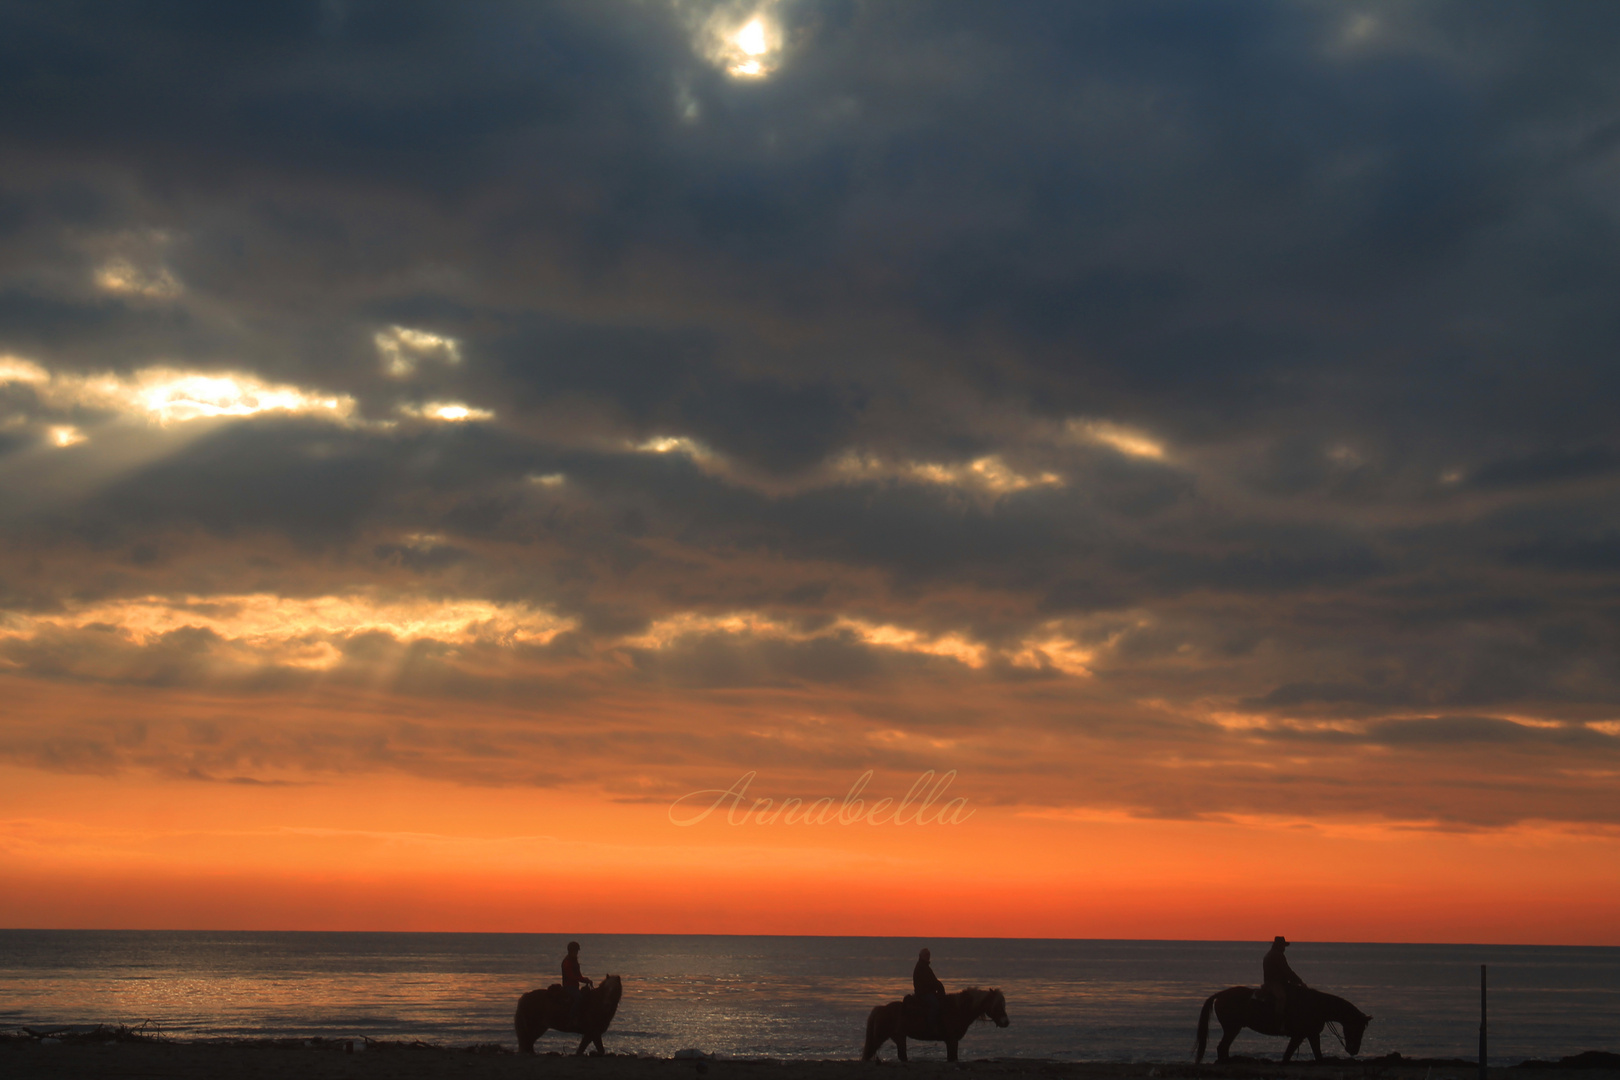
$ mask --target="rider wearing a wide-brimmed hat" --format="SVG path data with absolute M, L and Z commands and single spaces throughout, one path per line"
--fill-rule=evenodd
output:
M 1279 1027 L 1286 1027 L 1286 1010 L 1289 990 L 1293 987 L 1305 988 L 1306 984 L 1290 967 L 1284 952 L 1288 945 L 1284 936 L 1278 934 L 1263 959 L 1263 990 L 1274 1003 L 1276 1021 Z

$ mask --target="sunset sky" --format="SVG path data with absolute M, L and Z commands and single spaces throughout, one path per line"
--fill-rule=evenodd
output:
M 0 926 L 896 934 L 1620 944 L 1620 6 L 1405 1 L 1164 3 L 611 0 L 540 2 L 62 3 L 0 7 Z M 942 788 L 927 810 L 870 812 L 921 783 Z M 696 822 L 690 813 L 743 784 L 747 793 Z

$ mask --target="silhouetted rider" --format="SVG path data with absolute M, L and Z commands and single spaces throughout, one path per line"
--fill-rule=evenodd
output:
M 1306 984 L 1290 967 L 1284 953 L 1288 943 L 1282 935 L 1278 935 L 1263 959 L 1263 991 L 1270 996 L 1274 1004 L 1276 1021 L 1279 1026 L 1286 1027 L 1286 1012 L 1289 990 L 1294 987 L 1305 988 Z
M 580 947 L 578 941 L 570 941 L 567 946 L 567 954 L 561 964 L 563 986 L 566 994 L 571 1018 L 577 1024 L 580 1020 L 582 988 L 591 988 L 592 981 L 583 975 L 578 958 Z
M 914 993 L 919 1003 L 923 1006 L 929 1029 L 938 1030 L 946 992 L 944 987 L 931 968 L 931 956 L 929 948 L 922 948 L 913 972 Z

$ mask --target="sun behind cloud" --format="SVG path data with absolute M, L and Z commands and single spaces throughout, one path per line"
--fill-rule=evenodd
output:
M 734 7 L 723 6 L 714 10 L 699 23 L 694 33 L 694 48 L 705 58 L 734 78 L 744 80 L 758 80 L 769 76 L 779 69 L 783 58 L 784 40 L 781 26 L 770 14 L 771 4 L 745 12 L 739 19 Z

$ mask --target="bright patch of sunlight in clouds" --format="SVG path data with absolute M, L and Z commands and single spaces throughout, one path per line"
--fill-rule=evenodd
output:
M 634 648 L 651 649 L 665 649 L 685 638 L 719 635 L 744 635 L 756 638 L 806 640 L 810 636 L 801 633 L 790 625 L 755 612 L 736 612 L 719 615 L 708 615 L 686 612 L 656 620 L 643 633 L 622 639 L 621 644 Z
M 952 464 L 921 462 L 887 462 L 881 459 L 852 452 L 834 461 L 834 470 L 845 479 L 858 481 L 867 480 L 895 479 L 975 490 L 997 495 L 1043 486 L 1063 486 L 1064 478 L 1050 471 L 1028 474 L 1018 473 L 997 455 L 989 455 L 966 463 Z
M 162 425 L 212 417 L 244 417 L 272 411 L 319 416 L 334 420 L 349 420 L 356 407 L 352 396 L 322 394 L 287 385 L 269 384 L 249 375 L 237 373 L 204 374 L 162 367 L 146 368 L 127 375 L 108 373 L 93 375 L 49 372 L 39 365 L 13 356 L 0 357 L 0 383 L 29 383 L 44 404 L 57 409 L 80 409 L 144 417 Z
M 1165 460 L 1166 451 L 1162 443 L 1137 430 L 1108 421 L 1070 419 L 1066 425 L 1066 430 L 1071 437 L 1084 441 L 1107 446 L 1120 453 L 1128 456 L 1154 460 Z
M 48 432 L 49 441 L 56 447 L 67 447 L 86 441 L 86 437 L 77 428 L 70 425 L 52 426 Z
M 420 405 L 401 405 L 398 410 L 404 415 L 419 419 L 442 422 L 457 422 L 480 421 L 493 419 L 494 413 L 489 410 L 478 408 L 455 402 L 431 402 Z
M 1052 623 L 1040 628 L 1037 634 L 1002 651 L 956 632 L 930 633 L 894 624 L 844 616 L 811 632 L 758 612 L 742 611 L 710 616 L 688 612 L 657 620 L 642 633 L 619 642 L 626 647 L 653 650 L 667 649 L 686 640 L 715 636 L 800 643 L 841 638 L 879 649 L 946 658 L 973 669 L 983 668 L 997 658 L 1018 667 L 1055 671 L 1088 678 L 1094 653 L 1066 636 Z
M 395 325 L 374 334 L 374 341 L 385 370 L 389 375 L 399 378 L 407 377 L 414 373 L 418 365 L 425 360 L 435 360 L 452 366 L 461 363 L 460 345 L 455 339 L 425 331 Z
M 705 446 L 686 436 L 656 436 L 639 443 L 631 443 L 631 449 L 641 452 L 660 454 L 677 454 L 701 462 L 711 462 L 717 456 Z
M 931 635 L 890 624 L 876 624 L 856 619 L 839 619 L 835 627 L 852 633 L 864 643 L 903 652 L 945 657 L 973 668 L 982 667 L 987 662 L 988 650 L 986 646 L 972 642 L 957 634 Z
M 41 365 L 10 354 L 0 355 L 0 384 L 9 383 L 41 383 L 49 381 L 50 375 Z
M 1094 650 L 1087 649 L 1049 627 L 1040 636 L 1027 639 L 1007 658 L 1014 666 L 1035 669 L 1052 668 L 1074 676 L 1088 677 L 1092 675 L 1090 665 L 1095 655 Z
M 178 631 L 206 631 L 220 642 L 258 654 L 263 661 L 296 667 L 327 668 L 343 658 L 338 644 L 357 635 L 381 633 L 400 641 L 432 640 L 450 644 L 507 647 L 544 644 L 575 625 L 573 620 L 522 605 L 433 598 L 378 599 L 359 595 L 289 598 L 265 593 L 226 596 L 169 598 L 150 596 L 76 606 L 66 612 L 47 615 L 10 614 L 0 624 L 0 639 L 32 639 L 55 632 L 83 630 L 105 633 L 110 628 L 125 644 L 148 647 L 161 645 L 165 637 Z
M 169 270 L 159 265 L 144 269 L 125 257 L 113 257 L 101 264 L 94 273 L 94 281 L 98 288 L 115 295 L 136 296 L 148 299 L 161 300 L 175 299 L 184 293 L 184 288 Z
M 353 411 L 354 401 L 347 396 L 316 395 L 292 386 L 267 384 L 247 375 L 202 375 L 153 368 L 135 376 L 133 401 L 150 416 L 163 423 L 213 417 L 242 417 L 268 411 L 315 414 L 338 419 L 347 417 Z M 122 386 L 114 391 L 115 396 L 125 392 Z

